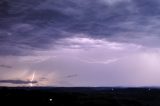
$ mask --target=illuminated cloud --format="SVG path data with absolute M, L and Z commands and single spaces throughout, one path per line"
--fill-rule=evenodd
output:
M 107 3 L 105 4 L 113 5 L 117 3 L 124 2 L 131 2 L 133 0 L 99 0 L 101 1 Z
M 143 45 L 138 45 L 130 43 L 122 43 L 110 41 L 108 41 L 105 39 L 96 39 L 85 37 L 73 37 L 69 38 L 61 39 L 60 40 L 56 42 L 58 43 L 56 44 L 61 45 L 65 47 L 66 45 L 66 48 L 79 49 L 86 49 L 101 48 L 113 50 L 121 50 L 128 49 L 128 47 L 133 47 L 136 49 L 134 50 L 141 48 L 142 46 Z
M 91 61 L 87 60 L 81 60 L 84 62 L 94 64 L 108 64 L 118 61 L 118 59 L 109 59 L 104 61 L 100 61 L 90 60 Z

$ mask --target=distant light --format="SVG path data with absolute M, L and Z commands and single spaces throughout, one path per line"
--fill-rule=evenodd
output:
M 113 87 L 112 90 L 113 91 L 114 91 Z
M 149 88 L 148 90 L 150 91 L 152 89 Z
M 54 99 L 49 99 L 50 102 L 54 101 L 52 100 Z

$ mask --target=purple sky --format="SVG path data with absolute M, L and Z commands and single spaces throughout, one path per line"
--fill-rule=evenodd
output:
M 1 0 L 0 3 L 0 86 L 68 86 L 66 87 L 75 86 L 122 86 L 126 87 L 131 86 L 137 87 L 142 86 L 160 86 L 160 29 L 160 0 L 31 0 L 33 1 L 25 0 Z

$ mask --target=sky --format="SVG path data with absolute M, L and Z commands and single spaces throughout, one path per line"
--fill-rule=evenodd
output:
M 160 0 L 1 0 L 0 3 L 0 86 L 62 86 L 66 87 L 87 86 L 95 87 L 102 86 L 109 87 L 114 86 L 130 87 L 153 86 L 160 86 L 160 17 Z

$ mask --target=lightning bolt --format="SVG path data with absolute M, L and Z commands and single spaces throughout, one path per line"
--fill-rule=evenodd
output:
M 35 71 L 32 75 L 32 77 L 30 81 L 31 82 L 30 84 L 31 88 L 33 85 L 32 81 L 33 83 L 35 76 Z

